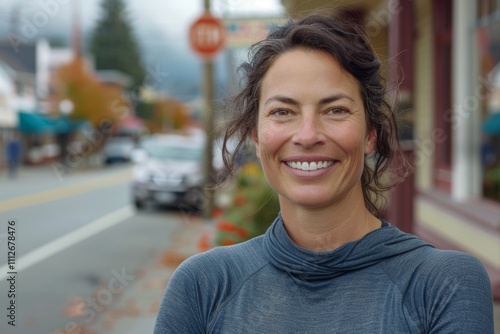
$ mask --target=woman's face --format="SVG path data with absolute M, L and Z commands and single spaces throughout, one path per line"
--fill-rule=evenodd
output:
M 358 84 L 354 78 L 343 69 L 335 59 L 325 52 L 301 49 L 295 49 L 279 56 L 271 66 L 263 78 L 261 85 L 257 130 L 253 133 L 253 140 L 267 179 L 280 196 L 281 201 L 287 201 L 292 205 L 316 208 L 334 205 L 340 201 L 357 201 L 362 200 L 361 178 L 365 155 L 373 151 L 375 140 L 374 130 L 368 134 L 362 98 Z

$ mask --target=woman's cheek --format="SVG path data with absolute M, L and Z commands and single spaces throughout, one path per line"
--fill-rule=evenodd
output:
M 259 128 L 259 132 L 258 139 L 259 137 L 259 142 L 262 146 L 265 142 L 266 146 L 270 144 L 275 143 L 280 140 L 280 136 L 284 130 L 279 126 L 270 121 L 266 120 L 263 120 L 260 125 Z

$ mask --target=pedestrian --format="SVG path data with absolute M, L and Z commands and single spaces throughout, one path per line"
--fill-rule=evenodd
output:
M 11 179 L 17 177 L 17 170 L 20 162 L 21 156 L 21 145 L 20 140 L 18 135 L 15 131 L 7 142 L 5 147 L 8 169 L 8 174 Z
M 266 39 L 252 47 L 249 62 L 242 65 L 246 81 L 236 100 L 235 114 L 226 127 L 226 140 L 233 137 L 252 140 L 267 180 L 279 196 L 280 213 L 264 235 L 234 246 L 218 247 L 190 258 L 178 267 L 167 287 L 156 321 L 155 333 L 398 333 L 444 333 L 493 334 L 492 292 L 488 276 L 480 262 L 473 256 L 459 252 L 439 250 L 413 235 L 404 233 L 380 218 L 377 199 L 384 187 L 384 173 L 398 153 L 397 128 L 393 111 L 386 98 L 386 89 L 381 76 L 380 63 L 360 27 L 341 19 L 313 15 L 287 23 L 272 31 Z

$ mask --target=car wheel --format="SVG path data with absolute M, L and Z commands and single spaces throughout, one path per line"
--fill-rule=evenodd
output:
M 143 209 L 144 209 L 145 206 L 143 202 L 139 200 L 135 200 L 134 203 L 135 207 L 140 210 Z

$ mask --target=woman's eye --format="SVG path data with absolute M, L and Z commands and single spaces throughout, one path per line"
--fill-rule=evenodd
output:
M 290 114 L 290 112 L 288 110 L 284 109 L 276 109 L 271 111 L 271 115 L 282 116 L 286 116 Z
M 331 114 L 340 115 L 347 113 L 348 113 L 348 110 L 344 108 L 336 107 L 332 108 L 330 108 L 327 112 Z

